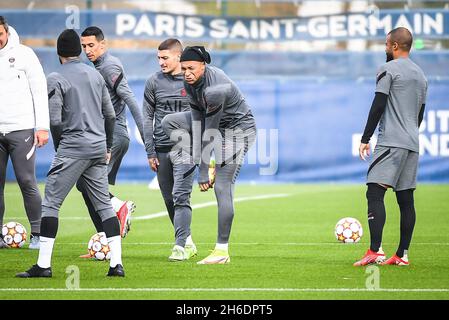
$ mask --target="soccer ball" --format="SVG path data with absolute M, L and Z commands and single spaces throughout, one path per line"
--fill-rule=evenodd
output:
M 110 248 L 108 244 L 106 235 L 104 232 L 100 232 L 93 235 L 90 239 L 88 245 L 88 251 L 91 257 L 92 257 L 98 260 L 110 260 L 111 254 Z
M 363 229 L 361 224 L 356 218 L 347 217 L 338 221 L 335 227 L 335 235 L 338 241 L 345 243 L 354 243 L 359 242 L 363 234 Z
M 20 248 L 26 243 L 27 233 L 25 227 L 21 224 L 17 222 L 8 222 L 2 226 L 2 236 L 3 240 L 9 247 L 14 248 Z

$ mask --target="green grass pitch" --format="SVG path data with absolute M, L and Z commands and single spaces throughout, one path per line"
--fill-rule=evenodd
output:
M 167 215 L 155 218 L 150 215 L 165 210 L 160 191 L 149 190 L 144 184 L 120 184 L 110 190 L 121 198 L 134 200 L 137 206 L 130 234 L 123 240 L 123 258 L 126 278 L 106 278 L 108 263 L 77 258 L 80 254 L 84 254 L 90 237 L 95 231 L 90 221 L 81 196 L 76 190 L 72 190 L 61 209 L 59 229 L 52 261 L 53 279 L 16 279 L 15 273 L 26 270 L 37 261 L 38 252 L 26 248 L 0 250 L 0 299 L 249 299 L 449 299 L 448 255 L 449 241 L 449 185 L 419 185 L 415 194 L 417 214 L 417 222 L 409 255 L 411 265 L 407 267 L 392 267 L 356 268 L 351 264 L 363 255 L 368 246 L 369 238 L 366 216 L 365 187 L 361 185 L 237 185 L 236 192 L 235 214 L 230 243 L 231 264 L 227 265 L 196 265 L 198 261 L 207 255 L 215 244 L 217 225 L 217 207 L 207 203 L 215 200 L 213 192 L 201 193 L 196 189 L 192 195 L 192 205 L 206 204 L 193 210 L 192 234 L 199 251 L 198 257 L 182 263 L 167 262 L 173 242 L 173 230 Z M 399 235 L 399 214 L 393 191 L 386 194 L 387 219 L 383 247 L 389 257 L 396 251 Z M 334 237 L 334 226 L 339 219 L 348 216 L 361 220 L 365 234 L 358 244 L 339 244 Z M 20 192 L 16 184 L 6 184 L 6 213 L 4 222 L 17 221 L 29 228 L 24 211 Z M 79 290 L 66 289 L 66 282 L 71 283 L 71 267 L 79 270 Z

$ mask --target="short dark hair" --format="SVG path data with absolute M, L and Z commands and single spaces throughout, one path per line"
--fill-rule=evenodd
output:
M 407 28 L 403 27 L 399 27 L 392 30 L 387 34 L 390 35 L 390 41 L 391 43 L 395 42 L 399 44 L 400 49 L 407 52 L 411 50 L 412 45 L 413 41 L 413 37 L 411 33 Z
M 0 25 L 3 25 L 5 29 L 6 32 L 8 32 L 8 24 L 6 20 L 3 16 L 0 16 Z
M 169 50 L 176 49 L 180 51 L 181 53 L 183 50 L 183 48 L 181 43 L 178 39 L 172 38 L 170 38 L 165 40 L 158 46 L 158 50 Z
M 101 41 L 105 39 L 104 35 L 101 29 L 95 26 L 91 26 L 89 27 L 88 27 L 83 31 L 81 35 L 82 37 L 95 36 L 95 37 L 97 41 Z

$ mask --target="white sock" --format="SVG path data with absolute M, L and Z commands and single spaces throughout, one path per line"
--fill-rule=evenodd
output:
M 123 265 L 121 257 L 121 237 L 120 235 L 112 237 L 108 238 L 107 237 L 108 244 L 110 248 L 111 252 L 110 267 L 114 267 L 118 264 L 119 264 Z
M 383 247 L 379 247 L 379 249 L 377 253 L 380 254 L 384 254 L 384 252 L 382 248 Z
M 404 254 L 403 257 L 400 258 L 406 262 L 408 262 L 408 250 L 404 250 Z
M 215 249 L 220 250 L 228 251 L 228 243 L 220 244 L 221 243 L 216 243 Z
M 124 201 L 121 200 L 116 197 L 113 197 L 109 200 L 111 200 L 111 204 L 114 211 L 117 212 L 119 211 L 122 206 L 124 202 Z
M 186 244 L 184 245 L 194 245 L 192 238 L 192 237 L 193 236 L 189 235 L 186 240 Z
M 54 244 L 55 240 L 54 238 L 49 238 L 41 236 L 40 237 L 40 247 L 38 261 L 37 263 L 39 267 L 44 268 L 49 268 L 51 265 L 51 258 Z

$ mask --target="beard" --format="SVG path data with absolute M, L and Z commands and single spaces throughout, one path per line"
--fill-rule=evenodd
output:
M 386 62 L 388 62 L 394 60 L 393 54 L 392 53 L 386 52 Z

